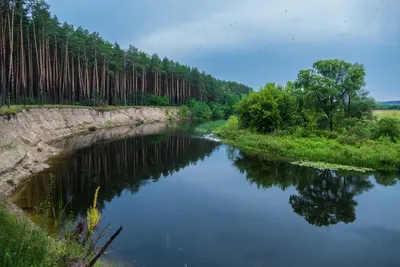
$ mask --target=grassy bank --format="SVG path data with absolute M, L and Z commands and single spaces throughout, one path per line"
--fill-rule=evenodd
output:
M 25 221 L 17 217 L 17 215 L 0 206 L 0 266 L 26 267 L 27 266 L 66 266 L 71 258 L 76 257 L 83 257 L 87 250 L 82 246 L 74 242 L 63 239 L 57 240 L 48 235 L 46 232 L 38 227 L 34 227 Z M 102 266 L 100 263 L 94 266 Z
M 355 145 L 342 144 L 337 140 L 324 137 L 318 137 L 304 138 L 293 136 L 276 136 L 257 134 L 242 130 L 235 133 L 236 134 L 228 133 L 223 131 L 219 132 L 220 137 L 225 141 L 235 146 L 260 152 L 272 153 L 277 155 L 291 157 L 298 160 L 304 160 L 316 162 L 321 162 L 374 169 L 400 170 L 400 144 L 395 144 L 390 142 L 374 141 L 369 141 Z
M 203 134 L 210 133 L 216 130 L 220 129 L 225 125 L 226 121 L 227 120 L 216 120 L 218 121 L 213 121 L 201 124 L 196 127 L 195 131 L 198 133 Z
M 90 109 L 102 111 L 107 111 L 124 109 L 135 108 L 140 108 L 143 106 L 106 106 L 102 107 L 98 106 L 98 107 L 91 106 L 69 105 L 25 105 L 27 106 L 19 105 L 13 105 L 9 108 L 6 106 L 0 107 L 0 115 L 9 114 L 15 114 L 24 110 L 32 109 L 37 108 L 42 108 L 57 109 L 64 108 L 85 109 Z M 161 107 L 157 106 L 157 107 L 162 108 L 169 108 L 167 107 Z M 148 107 L 153 107 L 151 106 L 145 106 Z
M 357 142 L 351 145 L 344 143 L 339 139 L 330 139 L 326 137 L 302 137 L 291 135 L 279 136 L 253 133 L 247 130 L 238 130 L 236 122 L 228 121 L 222 128 L 220 123 L 203 125 L 197 127 L 201 129 L 206 128 L 209 132 L 213 131 L 224 142 L 240 148 L 257 152 L 270 154 L 282 157 L 288 158 L 294 161 L 308 161 L 308 163 L 300 163 L 314 166 L 325 167 L 329 168 L 333 166 L 336 168 L 365 170 L 370 168 L 376 170 L 381 169 L 395 171 L 400 171 L 400 143 L 394 143 L 387 140 L 369 140 Z

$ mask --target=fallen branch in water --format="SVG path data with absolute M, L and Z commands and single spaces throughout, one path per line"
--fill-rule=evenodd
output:
M 96 262 L 107 249 L 108 247 L 118 235 L 122 230 L 123 228 L 121 225 L 119 228 L 110 238 L 103 246 L 96 256 L 94 257 L 90 263 L 86 265 L 86 267 L 90 267 L 93 266 Z

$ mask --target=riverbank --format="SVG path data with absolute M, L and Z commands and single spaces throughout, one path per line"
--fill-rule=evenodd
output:
M 120 109 L 116 110 L 101 110 L 82 108 L 58 107 L 56 108 L 35 108 L 24 110 L 14 114 L 0 115 L 0 192 L 5 195 L 10 195 L 21 182 L 31 175 L 48 168 L 46 162 L 49 157 L 57 155 L 62 150 L 57 146 L 53 145 L 54 142 L 59 142 L 73 136 L 93 132 L 99 129 L 111 129 L 117 126 L 127 125 L 133 128 L 145 124 L 179 119 L 179 108 L 171 107 L 160 108 L 150 107 L 144 107 Z M 93 141 L 93 135 L 85 138 Z M 100 135 L 96 132 L 97 137 Z
M 368 140 L 364 142 L 355 142 L 354 145 L 345 144 L 336 139 L 330 139 L 326 137 L 301 137 L 292 135 L 278 136 L 253 133 L 247 130 L 239 130 L 236 125 L 229 125 L 230 121 L 222 126 L 220 123 L 212 127 L 212 124 L 202 125 L 198 126 L 199 129 L 207 129 L 215 134 L 224 142 L 243 149 L 261 153 L 265 153 L 287 158 L 296 163 L 321 168 L 330 168 L 354 170 L 364 171 L 371 170 L 379 170 L 400 171 L 400 144 L 387 141 L 378 141 Z
M 44 230 L 34 225 L 27 220 L 18 216 L 18 212 L 13 211 L 5 204 L 4 199 L 0 201 L 0 262 L 0 266 L 11 266 L 15 267 L 36 266 L 67 266 L 71 258 L 79 257 L 83 258 L 87 252 L 87 248 L 70 240 L 53 238 L 47 234 Z M 103 262 L 99 262 L 94 266 L 104 266 Z
M 34 174 L 48 168 L 46 161 L 51 157 L 91 145 L 98 142 L 114 140 L 119 138 L 158 133 L 163 128 L 167 127 L 166 121 L 179 119 L 179 109 L 170 107 L 166 108 L 156 108 L 148 107 L 105 110 L 66 107 L 34 108 L 0 116 L 0 248 L 0 266 L 64 266 L 74 257 L 82 258 L 88 252 L 86 248 L 70 240 L 51 236 L 44 230 L 33 224 L 17 206 L 10 202 L 7 198 L 22 182 Z M 105 262 L 100 262 L 95 266 L 102 266 Z

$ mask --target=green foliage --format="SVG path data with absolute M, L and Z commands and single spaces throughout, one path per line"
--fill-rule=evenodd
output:
M 217 102 L 210 102 L 209 105 L 212 112 L 212 118 L 215 119 L 224 119 L 225 117 L 224 105 L 216 103 Z
M 231 132 L 238 131 L 239 129 L 239 119 L 235 116 L 231 115 L 225 125 L 224 130 Z
M 193 120 L 208 120 L 212 118 L 212 112 L 210 108 L 206 103 L 197 101 L 193 99 L 191 99 L 188 104 L 188 106 L 191 112 Z
M 86 248 L 72 241 L 63 239 L 59 240 L 54 239 L 41 229 L 28 223 L 21 218 L 7 210 L 2 206 L 0 206 L 0 266 L 11 266 L 15 267 L 38 266 L 46 267 L 59 266 L 66 266 L 70 258 L 75 257 L 83 257 L 87 252 Z M 100 263 L 95 265 L 100 266 Z
M 156 96 L 150 93 L 147 97 L 147 101 L 148 105 L 153 106 L 167 106 L 169 105 L 169 101 L 167 96 Z
M 232 115 L 231 115 L 227 121 L 222 129 L 220 129 L 220 133 L 221 131 L 223 132 L 222 135 L 223 136 L 226 138 L 230 138 L 235 135 L 238 134 L 239 128 L 239 120 L 236 116 Z M 218 135 L 220 134 L 218 133 L 217 133 Z
M 280 86 L 278 86 L 273 83 L 268 83 L 264 88 L 257 92 L 253 92 L 239 102 L 237 109 L 239 114 L 240 122 L 241 126 L 245 128 L 250 128 L 262 133 L 269 133 L 275 130 L 295 125 L 297 119 L 296 117 L 298 110 L 298 105 L 295 96 L 288 90 Z
M 161 59 L 157 54 L 148 54 L 131 45 L 127 49 L 123 49 L 117 42 L 112 43 L 101 37 L 99 33 L 86 30 L 79 26 L 75 27 L 65 22 L 61 23 L 56 16 L 51 14 L 49 5 L 43 0 L 16 1 L 4 0 L 0 2 L 0 32 L 2 32 L 2 44 L 7 44 L 7 48 L 0 49 L 0 69 L 6 69 L 0 88 L 0 106 L 7 105 L 58 105 L 62 104 L 70 105 L 78 101 L 81 105 L 96 106 L 112 105 L 116 106 L 159 105 L 167 105 L 165 100 L 167 96 L 170 105 L 183 105 L 189 100 L 189 95 L 199 101 L 209 102 L 213 101 L 226 106 L 232 112 L 233 106 L 230 102 L 251 91 L 250 87 L 235 82 L 220 80 L 196 68 L 165 58 Z M 10 50 L 14 59 L 27 64 L 17 64 L 13 67 L 9 66 Z M 38 62 L 52 62 L 39 67 Z M 38 47 L 41 52 L 43 47 L 43 52 L 38 54 Z M 157 96 L 155 100 L 150 94 Z M 15 40 L 10 40 L 13 35 Z
M 327 163 L 386 169 L 399 169 L 400 160 L 399 147 L 392 144 L 400 139 L 400 119 L 381 114 L 379 121 L 375 120 L 372 111 L 376 107 L 376 103 L 363 88 L 365 84 L 365 70 L 363 66 L 357 63 L 353 64 L 336 59 L 334 60 L 321 60 L 314 63 L 311 69 L 299 71 L 296 82 L 288 82 L 285 87 L 269 83 L 258 92 L 252 92 L 241 100 L 237 106 L 241 131 L 227 130 L 227 125 L 220 133 L 227 141 L 242 147 L 283 156 L 287 156 L 310 161 L 323 161 Z M 271 135 L 260 135 L 267 133 Z
M 26 223 L 20 221 L 12 214 L 2 209 L 0 209 L 0 256 L 0 266 L 43 266 L 41 265 L 50 266 L 52 259 L 50 252 L 51 244 L 48 239 L 48 238 L 43 232 L 38 229 L 30 229 L 30 226 Z
M 188 107 L 184 105 L 179 108 L 178 115 L 179 115 L 181 119 L 189 119 L 191 117 L 191 113 L 189 107 Z
M 353 64 L 340 60 L 321 60 L 314 63 L 311 69 L 305 70 L 301 70 L 295 83 L 297 90 L 297 95 L 301 95 L 302 107 L 319 113 L 324 116 L 324 120 L 319 121 L 320 129 L 328 129 L 332 131 L 336 128 L 349 124 L 354 118 L 359 120 L 372 117 L 372 111 L 375 107 L 375 101 L 368 96 L 368 92 L 363 89 L 365 74 L 365 69 L 363 65 L 357 63 Z
M 196 127 L 195 131 L 202 134 L 211 133 L 217 131 L 223 127 L 225 125 L 226 121 L 227 120 L 216 120 L 218 121 L 214 121 L 201 124 Z
M 386 139 L 381 139 L 376 141 L 368 140 L 364 142 L 360 142 L 357 146 L 342 143 L 335 139 L 331 139 L 322 136 L 306 137 L 300 137 L 297 135 L 275 136 L 262 134 L 258 134 L 245 130 L 236 131 L 235 134 L 230 134 L 231 132 L 223 130 L 218 132 L 218 135 L 225 141 L 236 146 L 244 149 L 297 159 L 317 162 L 321 162 L 357 167 L 375 169 L 400 170 L 400 143 L 395 144 Z
M 390 116 L 386 116 L 386 117 L 381 118 L 376 125 L 375 129 L 374 130 L 374 135 L 375 139 L 378 139 L 382 137 L 386 137 L 390 138 L 391 141 L 395 142 L 399 140 L 400 140 L 400 119 L 395 117 Z

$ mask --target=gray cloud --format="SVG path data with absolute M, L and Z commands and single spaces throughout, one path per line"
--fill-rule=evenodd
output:
M 400 81 L 397 73 L 400 66 L 399 52 L 400 36 L 400 0 L 220 0 L 80 0 L 47 0 L 51 6 L 51 12 L 57 15 L 61 21 L 65 21 L 76 26 L 80 25 L 92 31 L 98 31 L 103 38 L 112 42 L 118 41 L 123 48 L 132 44 L 149 53 L 155 53 L 180 61 L 184 64 L 194 65 L 221 78 L 236 80 L 258 87 L 268 80 L 282 83 L 295 77 L 299 69 L 309 67 L 314 60 L 325 58 L 339 58 L 353 62 L 357 61 L 366 64 L 368 87 L 377 99 L 388 100 L 400 97 L 398 87 Z
M 205 16 L 184 21 L 179 25 L 160 25 L 139 38 L 136 43 L 139 48 L 154 52 L 164 53 L 170 56 L 183 53 L 188 54 L 192 53 L 202 44 L 202 49 L 211 50 L 220 50 L 246 48 L 255 43 L 275 42 L 286 43 L 295 38 L 296 42 L 313 44 L 318 43 L 323 44 L 336 43 L 377 45 L 393 42 L 393 37 L 399 33 L 398 24 L 399 10 L 395 11 L 400 5 L 393 0 L 380 1 L 376 0 L 366 1 L 362 4 L 357 4 L 358 0 L 309 0 L 305 1 L 291 0 L 276 1 L 272 0 L 227 0 L 223 9 L 209 9 Z

